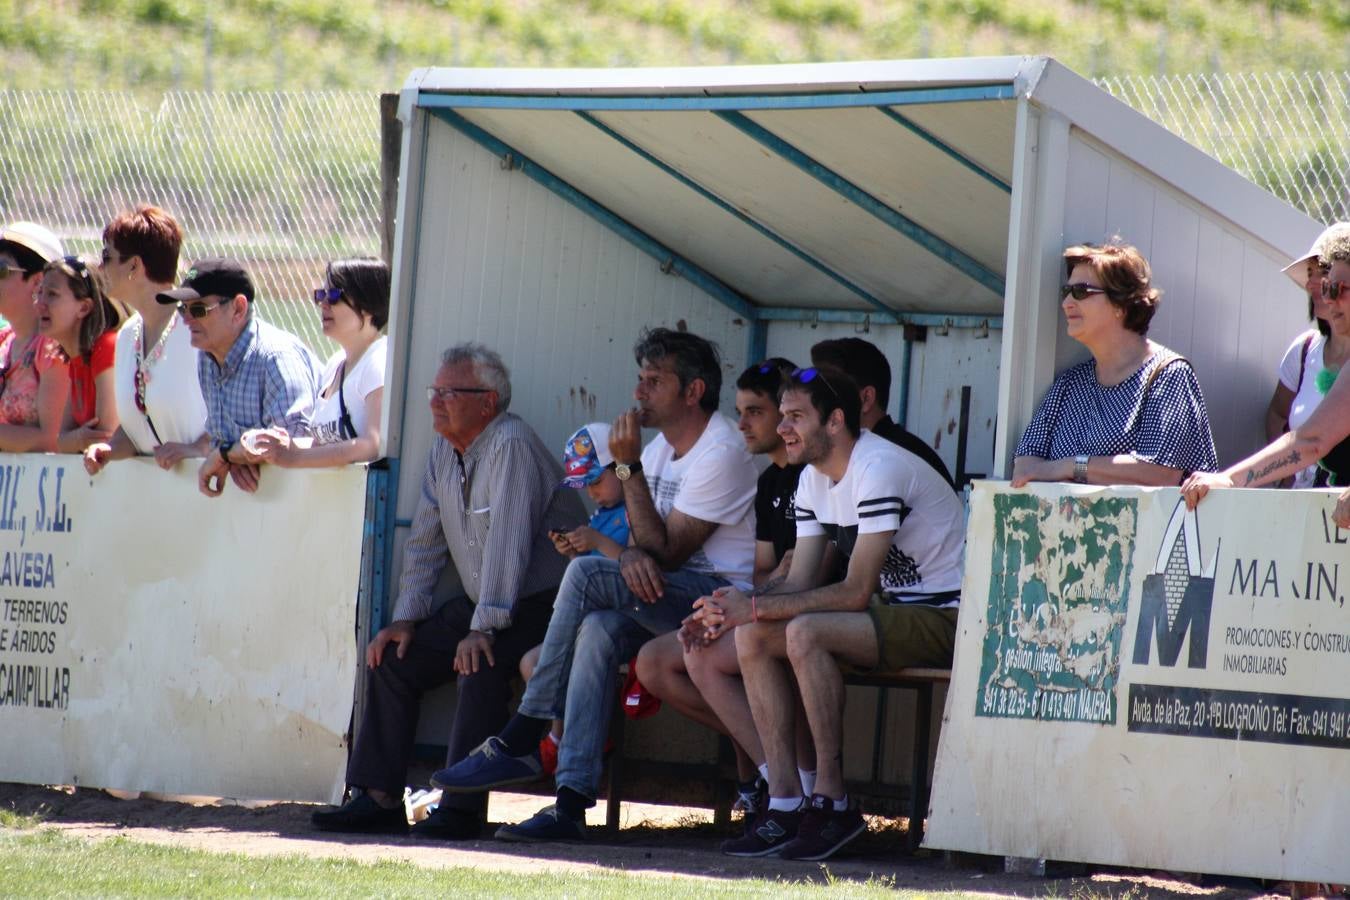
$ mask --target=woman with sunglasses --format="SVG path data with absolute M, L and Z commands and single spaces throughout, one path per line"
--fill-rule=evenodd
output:
M 1350 316 L 1339 315 L 1335 305 L 1323 298 L 1321 286 L 1323 273 L 1319 258 L 1319 250 L 1338 235 L 1350 234 L 1350 223 L 1336 223 L 1323 231 L 1308 252 L 1282 270 L 1307 291 L 1309 316 L 1316 324 L 1292 340 L 1279 367 L 1277 384 L 1266 414 L 1265 430 L 1268 441 L 1273 441 L 1286 431 L 1307 421 L 1332 383 L 1336 374 L 1350 357 Z M 1314 464 L 1294 474 L 1291 486 L 1297 489 L 1326 486 L 1327 472 Z
M 105 293 L 100 274 L 76 256 L 67 256 L 47 263 L 35 299 L 39 332 L 57 342 L 68 362 L 70 377 L 70 396 L 57 446 L 58 453 L 82 453 L 91 444 L 107 440 L 117 430 L 119 422 L 113 385 L 116 338 L 120 315 Z
M 157 295 L 174 289 L 183 235 L 179 222 L 165 210 L 148 204 L 117 214 L 104 228 L 100 271 L 108 294 L 134 312 L 118 333 L 114 369 L 114 386 L 120 426 L 109 442 L 94 443 L 85 449 L 84 462 L 87 473 L 95 475 L 110 461 L 151 454 L 160 468 L 171 469 L 181 460 L 206 455 L 208 444 L 204 428 L 206 409 L 197 374 L 198 352 L 191 346 L 189 331 L 173 305 L 157 303 Z
M 390 288 L 389 268 L 381 259 L 356 258 L 329 263 L 324 285 L 314 291 L 314 301 L 321 317 L 323 333 L 342 347 L 328 360 L 321 382 L 321 389 L 312 420 L 313 446 L 300 446 L 279 428 L 253 433 L 254 452 L 266 461 L 282 467 L 322 467 L 372 461 L 382 456 L 380 426 L 387 340 L 381 332 L 387 320 Z
M 1189 361 L 1145 337 L 1162 292 L 1151 286 L 1151 268 L 1137 249 L 1114 240 L 1105 245 L 1072 246 L 1063 253 L 1069 278 L 1061 290 L 1068 335 L 1086 346 L 1092 358 L 1057 375 L 1027 428 L 1015 453 L 1012 486 L 1019 487 L 1034 481 L 1070 481 L 1095 484 L 1178 485 L 1189 472 L 1215 470 L 1217 458 L 1203 397 Z
M 1182 493 L 1189 508 L 1194 508 L 1212 488 L 1242 487 L 1255 488 L 1272 484 L 1314 463 L 1327 471 L 1329 485 L 1340 487 L 1350 486 L 1350 380 L 1332 376 L 1326 394 L 1307 420 L 1252 455 L 1221 472 L 1192 474 L 1182 485 Z M 1330 324 L 1334 332 L 1343 317 L 1350 316 L 1350 232 L 1339 232 L 1319 247 L 1319 264 L 1326 273 L 1320 284 Z M 1341 494 L 1333 516 L 1339 526 L 1350 527 L 1350 489 Z
M 11 452 L 55 452 L 70 391 L 69 372 L 58 343 L 38 333 L 38 315 L 33 301 L 46 263 L 62 255 L 61 243 L 47 228 L 28 222 L 17 222 L 0 229 L 0 314 L 10 324 L 0 332 L 0 450 Z

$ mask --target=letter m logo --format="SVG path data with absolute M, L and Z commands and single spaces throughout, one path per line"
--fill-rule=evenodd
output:
M 1218 556 L 1217 549 L 1208 567 L 1201 567 L 1198 523 L 1193 512 L 1186 512 L 1184 502 L 1178 501 L 1160 548 L 1154 572 L 1145 576 L 1133 655 L 1134 664 L 1149 665 L 1152 645 L 1156 638 L 1159 665 L 1175 666 L 1189 634 L 1188 668 L 1205 668 L 1214 588 L 1214 569 Z

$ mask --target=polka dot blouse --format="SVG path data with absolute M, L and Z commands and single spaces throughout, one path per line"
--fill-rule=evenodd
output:
M 1203 395 L 1189 362 L 1164 348 L 1153 354 L 1134 374 L 1117 385 L 1106 387 L 1098 383 L 1095 360 L 1090 359 L 1061 373 L 1052 384 L 1023 435 L 1014 455 L 1056 460 L 1084 454 L 1091 456 L 1131 455 L 1137 459 L 1189 472 L 1217 470 L 1217 457 Z

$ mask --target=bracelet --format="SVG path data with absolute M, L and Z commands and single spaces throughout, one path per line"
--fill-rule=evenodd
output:
M 757 603 L 757 596 L 752 593 L 750 597 L 752 613 L 752 622 L 758 622 Z

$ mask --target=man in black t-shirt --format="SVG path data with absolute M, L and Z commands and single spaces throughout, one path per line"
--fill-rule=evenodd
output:
M 758 478 L 755 502 L 756 538 L 753 583 L 758 590 L 787 572 L 796 538 L 796 526 L 792 503 L 802 466 L 788 464 L 783 442 L 776 429 L 781 418 L 778 408 L 778 390 L 796 368 L 786 359 L 774 358 L 748 368 L 737 380 L 736 406 L 739 428 L 751 453 L 768 456 L 770 463 Z M 729 638 L 709 645 L 691 639 L 694 632 L 684 629 L 655 638 L 643 646 L 637 658 L 637 678 L 648 691 L 693 720 L 726 735 L 727 730 L 705 699 L 702 684 L 720 692 L 731 692 L 749 717 L 749 710 L 741 683 L 734 643 Z M 739 807 L 755 814 L 766 786 L 761 777 L 765 757 L 758 747 L 744 748 L 734 744 L 737 754 Z M 809 741 L 804 741 L 802 750 L 810 754 Z
M 860 387 L 861 413 L 861 426 L 890 442 L 909 451 L 922 459 L 955 488 L 954 480 L 942 459 L 930 445 L 894 421 L 887 413 L 892 376 L 889 364 L 881 350 L 871 343 L 860 338 L 850 337 L 817 342 L 811 349 L 812 365 L 836 367 L 850 376 Z

